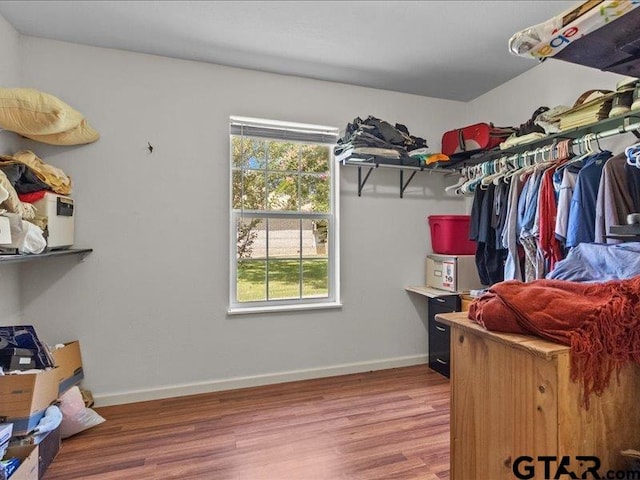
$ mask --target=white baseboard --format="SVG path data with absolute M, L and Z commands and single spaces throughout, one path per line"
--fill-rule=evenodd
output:
M 288 382 L 293 381 L 327 377 L 378 370 L 423 364 L 427 363 L 428 359 L 427 355 L 416 355 L 374 361 L 335 365 L 329 367 L 290 371 L 284 372 L 203 382 L 190 383 L 150 389 L 138 390 L 107 394 L 94 394 L 96 406 L 107 406 L 168 398 L 228 390 Z

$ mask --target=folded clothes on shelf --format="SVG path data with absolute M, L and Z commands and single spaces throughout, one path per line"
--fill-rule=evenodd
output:
M 427 144 L 425 139 L 411 135 L 406 126 L 396 123 L 394 126 L 383 120 L 370 116 L 366 120 L 356 117 L 352 122 L 347 124 L 344 137 L 340 138 L 334 152 L 338 161 L 367 161 L 379 163 L 388 163 L 402 165 L 419 165 L 420 161 L 410 157 L 409 152 L 417 149 L 426 148 Z

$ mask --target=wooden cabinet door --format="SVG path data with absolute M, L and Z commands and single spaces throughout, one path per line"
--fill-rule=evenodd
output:
M 451 423 L 451 480 L 488 479 L 495 480 L 515 478 L 512 468 L 513 463 L 521 454 L 533 457 L 557 454 L 557 365 L 555 359 L 546 359 L 523 350 L 514 348 L 505 343 L 456 328 L 451 328 L 452 388 Z

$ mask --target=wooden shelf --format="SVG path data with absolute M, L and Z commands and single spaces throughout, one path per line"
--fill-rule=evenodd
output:
M 93 249 L 87 248 L 85 249 L 68 249 L 47 251 L 40 254 L 0 254 L 0 264 L 17 263 L 31 262 L 54 257 L 74 255 L 79 255 L 81 260 L 85 256 L 93 251 Z

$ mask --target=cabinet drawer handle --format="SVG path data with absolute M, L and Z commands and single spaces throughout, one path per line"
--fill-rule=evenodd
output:
M 446 303 L 446 300 L 436 297 L 434 299 L 438 302 L 442 303 Z
M 436 358 L 436 362 L 437 362 L 443 365 L 447 365 L 449 363 L 439 358 Z
M 436 330 L 443 332 L 447 331 L 446 330 L 445 327 L 439 326 L 437 325 L 435 326 Z

